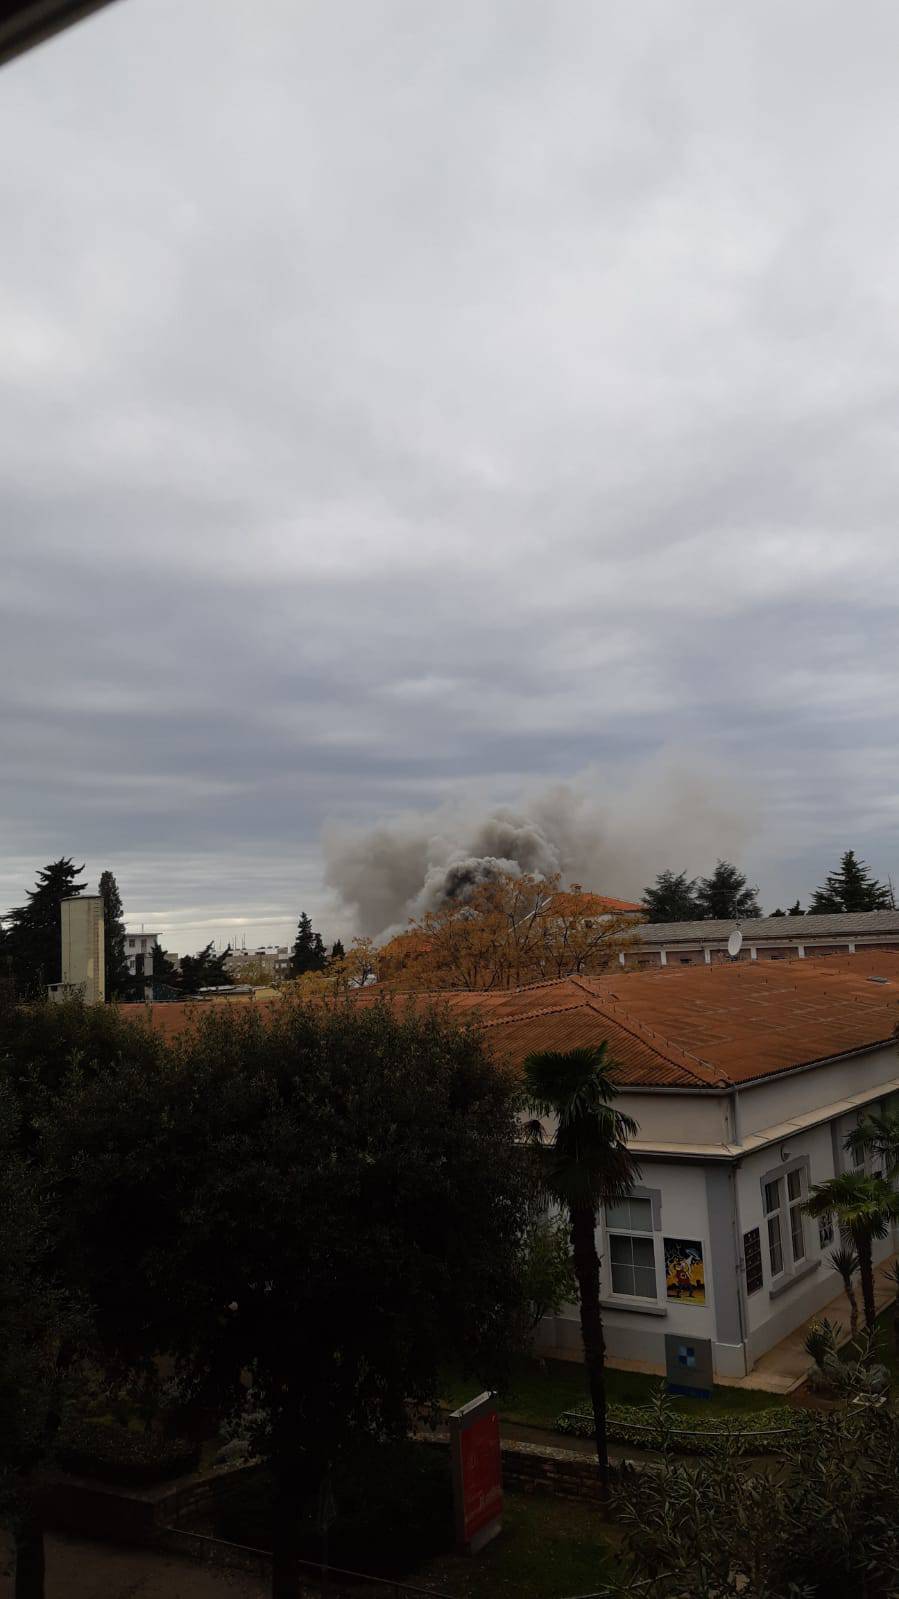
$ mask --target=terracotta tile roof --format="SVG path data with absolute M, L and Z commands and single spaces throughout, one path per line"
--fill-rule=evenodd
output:
M 780 964 L 761 962 L 618 973 L 594 978 L 572 977 L 507 991 L 386 994 L 375 985 L 356 996 L 359 1003 L 370 1004 L 384 997 L 389 1004 L 422 1009 L 441 1003 L 453 1014 L 479 1019 L 497 1056 L 517 1067 L 535 1049 L 564 1050 L 607 1042 L 621 1084 L 692 1088 L 744 1083 L 833 1057 L 891 1043 L 899 1018 L 899 953 L 866 948 L 853 956 L 832 956 Z M 150 1007 L 151 1024 L 171 1038 L 203 1007 L 178 1004 Z
M 625 913 L 643 917 L 645 913 L 644 907 L 637 903 L 606 896 L 576 887 L 557 891 L 550 901 L 550 910 L 557 906 L 561 914 L 570 914 L 594 915 L 614 913 Z

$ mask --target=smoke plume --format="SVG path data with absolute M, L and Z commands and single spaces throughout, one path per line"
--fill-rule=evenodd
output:
M 737 859 L 753 829 L 752 819 L 722 776 L 694 763 L 689 768 L 661 761 L 648 764 L 629 788 L 604 795 L 596 778 L 535 792 L 515 806 L 478 810 L 460 805 L 430 813 L 406 813 L 365 833 L 328 832 L 325 837 L 326 880 L 362 932 L 385 939 L 423 913 L 451 900 L 466 898 L 477 884 L 501 873 L 561 874 L 565 883 L 576 881 L 597 892 L 637 900 L 662 869 L 686 870 L 691 874 L 710 872 L 719 856 Z

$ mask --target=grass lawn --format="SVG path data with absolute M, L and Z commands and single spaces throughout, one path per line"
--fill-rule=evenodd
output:
M 589 1398 L 584 1368 L 578 1362 L 525 1360 L 517 1364 L 510 1387 L 500 1396 L 500 1416 L 509 1422 L 550 1429 L 562 1411 L 574 1408 Z M 672 1404 L 686 1412 L 700 1411 L 704 1414 L 744 1412 L 768 1409 L 780 1403 L 779 1396 L 756 1390 L 715 1387 L 711 1400 L 673 1398 Z M 644 1406 L 658 1389 L 660 1378 L 639 1373 L 617 1371 L 606 1368 L 608 1402 Z M 444 1382 L 444 1401 L 448 1409 L 456 1409 L 477 1394 L 477 1384 L 448 1372 Z
M 431 1559 L 407 1580 L 464 1599 L 559 1599 L 592 1593 L 608 1575 L 614 1529 L 604 1528 L 594 1508 L 547 1497 L 506 1494 L 503 1533 L 477 1556 L 445 1555 Z

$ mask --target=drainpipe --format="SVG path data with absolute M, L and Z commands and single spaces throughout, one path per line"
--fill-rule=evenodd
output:
M 748 1347 L 748 1311 L 745 1288 L 745 1261 L 743 1255 L 741 1221 L 739 1211 L 737 1180 L 741 1164 L 740 1159 L 730 1169 L 732 1240 L 735 1260 L 737 1264 L 737 1298 L 740 1338 L 744 1353 L 744 1364 L 747 1376 L 750 1369 L 750 1355 Z M 735 1088 L 730 1097 L 731 1105 L 733 1141 L 737 1146 L 741 1143 L 739 1093 Z

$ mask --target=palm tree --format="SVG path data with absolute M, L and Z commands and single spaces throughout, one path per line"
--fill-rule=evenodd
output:
M 895 1354 L 899 1355 L 899 1260 L 894 1260 L 887 1269 L 886 1274 L 889 1279 L 895 1294 L 893 1308 L 893 1337 Z
M 598 1047 L 532 1054 L 524 1061 L 525 1101 L 536 1120 L 528 1124 L 528 1136 L 543 1149 L 542 1180 L 549 1197 L 567 1215 L 580 1302 L 581 1331 L 595 1427 L 600 1492 L 604 1501 L 608 1497 L 609 1477 L 605 1383 L 605 1346 L 600 1299 L 600 1265 L 595 1239 L 599 1207 L 628 1197 L 640 1170 L 625 1144 L 638 1133 L 637 1122 L 614 1107 L 616 1092 L 605 1042 Z M 554 1130 L 548 1133 L 543 1119 L 554 1122 Z
M 873 1240 L 887 1237 L 891 1223 L 899 1219 L 899 1197 L 882 1177 L 870 1177 L 854 1172 L 846 1172 L 813 1187 L 804 1208 L 813 1217 L 835 1217 L 842 1237 L 850 1242 L 858 1257 L 866 1327 L 873 1332 L 876 1316 L 872 1251 Z
M 888 1179 L 893 1180 L 899 1172 L 899 1111 L 888 1111 L 883 1113 L 873 1113 L 866 1116 L 845 1140 L 845 1146 L 852 1154 L 856 1161 L 861 1162 L 866 1154 L 879 1156 L 884 1171 Z
M 829 1256 L 831 1263 L 842 1279 L 850 1310 L 850 1335 L 853 1340 L 857 1336 L 859 1315 L 857 1298 L 854 1289 L 853 1278 L 859 1267 L 858 1255 L 852 1247 L 843 1244 L 831 1251 Z

